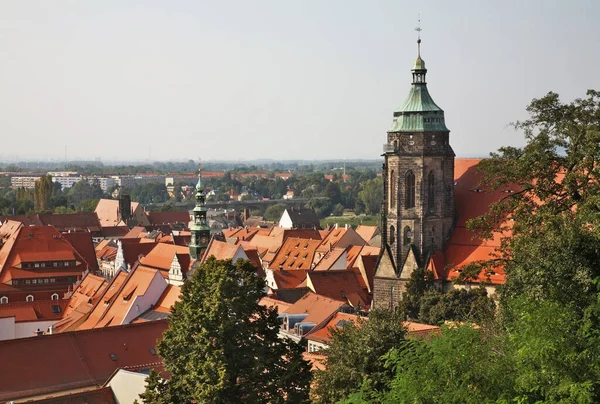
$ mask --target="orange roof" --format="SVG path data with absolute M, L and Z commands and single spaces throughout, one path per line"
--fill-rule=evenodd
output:
M 103 385 L 117 368 L 157 369 L 162 371 L 162 361 L 151 349 L 155 348 L 157 341 L 167 327 L 167 321 L 154 321 L 145 323 L 85 331 L 69 332 L 43 336 L 0 341 L 0 356 L 5 364 L 10 364 L 10 371 L 4 371 L 0 380 L 0 402 L 39 395 L 48 395 L 61 391 L 79 389 Z
M 330 344 L 331 334 L 331 330 L 337 328 L 343 328 L 346 322 L 350 322 L 354 324 L 358 324 L 358 316 L 354 314 L 349 314 L 337 312 L 333 317 L 326 322 L 319 324 L 312 330 L 306 335 L 306 339 L 326 344 Z M 366 321 L 368 319 L 364 317 L 362 319 Z
M 191 219 L 189 212 L 185 211 L 174 211 L 170 212 L 145 212 L 149 220 L 152 225 L 166 224 L 183 223 L 187 226 Z
M 330 270 L 333 265 L 339 260 L 346 251 L 346 248 L 335 248 L 330 251 L 328 249 L 323 258 L 321 258 L 313 269 L 317 270 Z M 347 262 L 344 262 L 345 267 Z
M 0 249 L 0 282 L 5 283 L 17 278 L 53 277 L 58 276 L 77 276 L 87 269 L 93 269 L 61 233 L 51 226 L 35 226 L 23 227 L 19 222 L 19 226 L 15 226 L 15 222 L 8 221 L 1 226 L 0 235 L 4 241 Z M 21 268 L 22 263 L 43 262 L 50 262 L 52 261 L 61 262 L 61 266 L 38 267 L 30 270 Z M 76 261 L 75 266 L 64 266 L 63 261 Z
M 360 235 L 366 242 L 368 242 L 379 233 L 379 226 L 374 226 L 360 225 L 355 229 L 356 233 Z
M 279 314 L 283 312 L 290 307 L 291 307 L 292 304 L 284 301 L 265 296 L 265 297 L 261 298 L 259 302 L 260 305 L 267 307 L 273 307 L 277 308 Z
M 311 322 L 315 324 L 319 324 L 326 320 L 341 309 L 345 303 L 341 301 L 309 292 L 288 308 L 282 313 L 289 314 L 308 314 L 308 316 L 303 319 L 303 322 Z
M 145 227 L 141 226 L 135 226 L 122 238 L 141 238 L 146 236 L 147 234 Z
M 124 225 L 118 218 L 119 202 L 118 200 L 106 199 L 100 199 L 95 209 L 95 213 L 96 213 L 100 222 L 101 226 L 105 227 L 118 226 Z M 131 212 L 134 217 L 139 219 L 135 212 L 140 206 L 138 202 L 131 202 Z M 139 224 L 148 225 L 150 224 L 146 216 L 144 214 L 142 217 L 143 221 Z
M 269 265 L 270 270 L 271 269 L 297 270 L 302 269 L 307 270 L 311 269 L 313 263 L 315 251 L 320 244 L 320 240 L 315 240 L 296 238 L 287 238 Z
M 205 253 L 200 263 L 204 263 L 208 258 L 212 256 L 219 260 L 226 260 L 233 259 L 235 255 L 242 247 L 234 244 L 230 244 L 226 242 L 220 241 L 213 238 L 209 244 Z
M 455 159 L 455 181 L 454 192 L 455 208 L 458 216 L 458 220 L 452 233 L 442 252 L 437 250 L 428 264 L 428 269 L 432 270 L 437 278 L 446 279 L 452 279 L 458 277 L 464 266 L 479 261 L 485 261 L 490 259 L 500 245 L 500 233 L 495 233 L 492 240 L 482 240 L 476 237 L 474 232 L 466 230 L 466 222 L 470 219 L 484 214 L 488 211 L 491 204 L 500 200 L 506 193 L 501 190 L 493 192 L 481 192 L 481 182 L 482 174 L 477 171 L 477 166 L 482 159 Z M 497 268 L 488 273 L 481 273 L 476 281 L 480 282 L 488 281 L 494 284 L 504 284 L 505 276 L 502 268 Z
M 303 270 L 280 270 L 276 269 L 278 270 L 273 270 L 273 276 L 278 289 L 287 289 L 301 287 L 306 287 L 307 272 L 309 271 Z
M 55 321 L 60 320 L 69 301 L 63 299 L 57 300 L 38 300 L 31 302 L 15 302 L 3 304 L 0 305 L 0 318 L 11 317 L 15 317 L 15 322 L 40 321 Z
M 63 319 L 53 325 L 54 332 L 62 332 L 74 329 L 82 322 L 94 307 L 101 299 L 109 284 L 104 278 L 97 276 L 88 273 L 76 287 L 68 301 L 68 304 L 64 311 Z
M 181 290 L 180 286 L 168 285 L 167 287 L 157 302 L 156 302 L 154 310 L 167 313 L 171 313 L 171 309 L 177 301 L 179 301 Z
M 62 233 L 65 238 L 79 253 L 85 260 L 88 265 L 89 270 L 94 271 L 98 271 L 99 269 L 98 264 L 95 253 L 91 233 L 88 231 L 78 231 L 76 232 Z
M 176 254 L 189 254 L 189 250 L 187 247 L 163 243 L 158 243 L 146 256 L 140 259 L 140 264 L 165 271 L 168 273 L 172 262 Z
M 155 269 L 139 265 L 131 271 L 119 291 L 111 301 L 110 305 L 106 309 L 97 323 L 88 320 L 80 329 L 95 328 L 118 325 L 122 323 L 134 303 L 135 297 L 145 295 L 150 285 L 156 276 L 163 276 Z
M 111 281 L 109 285 L 104 290 L 104 292 L 97 301 L 95 301 L 88 317 L 77 329 L 89 329 L 94 327 L 103 316 L 117 296 L 119 292 L 128 278 L 129 273 L 120 271 Z
M 408 321 L 406 321 L 402 324 L 407 328 L 408 336 L 411 337 L 425 337 L 431 334 L 438 334 L 440 331 L 440 327 L 438 326 Z
M 348 270 L 332 270 L 330 271 L 312 271 L 307 274 L 307 286 L 314 292 L 320 295 L 329 297 L 336 300 L 345 301 L 354 307 L 362 306 L 364 309 L 370 305 L 370 299 L 366 290 L 364 290 L 359 281 L 355 272 Z
M 356 262 L 359 256 L 379 256 L 381 249 L 380 247 L 368 246 L 350 246 L 347 252 L 347 268 L 356 267 L 357 263 Z

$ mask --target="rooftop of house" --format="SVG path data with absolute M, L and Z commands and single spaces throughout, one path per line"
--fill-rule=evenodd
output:
M 13 279 L 24 279 L 40 277 L 69 276 L 78 276 L 87 269 L 97 268 L 97 263 L 93 266 L 89 265 L 83 257 L 67 239 L 67 238 L 52 226 L 24 226 L 19 222 L 7 221 L 0 228 L 0 238 L 2 242 L 0 246 L 0 282 L 4 283 L 9 282 Z M 38 263 L 37 267 L 29 269 L 23 269 L 25 264 Z M 92 254 L 92 260 L 95 261 L 95 254 Z
M 156 353 L 156 342 L 167 327 L 166 321 L 154 321 L 140 324 L 135 324 L 82 331 L 70 332 L 26 338 L 0 341 L 0 356 L 5 364 L 10 364 L 10 372 L 4 372 L 0 382 L 0 400 L 7 401 L 89 387 L 102 385 L 117 368 L 130 369 L 153 369 L 162 370 L 162 362 Z
M 21 222 L 26 226 L 45 226 L 49 225 L 53 226 L 62 232 L 73 230 L 86 230 L 95 233 L 101 231 L 101 226 L 97 215 L 93 212 L 77 212 L 79 213 L 63 214 L 45 214 L 23 215 L 0 217 L 0 224 L 6 220 L 12 220 Z
M 219 260 L 226 260 L 233 259 L 236 254 L 244 250 L 241 246 L 217 240 L 213 238 L 210 242 L 202 259 L 201 264 L 207 261 L 209 257 L 213 257 Z
M 298 270 L 310 270 L 313 264 L 315 252 L 321 242 L 320 240 L 296 238 L 287 238 L 281 247 L 275 255 L 269 265 L 269 269 Z
M 176 255 L 187 256 L 189 256 L 189 250 L 187 247 L 164 243 L 157 243 L 146 255 L 139 260 L 140 264 L 165 271 L 168 273 L 172 262 Z M 181 269 L 188 269 L 183 264 Z M 189 266 L 189 259 L 187 263 Z
M 273 308 L 277 308 L 279 314 L 280 313 L 281 313 L 288 309 L 292 304 L 284 301 L 265 296 L 260 299 L 259 304 L 266 307 Z
M 338 261 L 346 267 L 347 263 L 346 264 L 345 254 L 347 250 L 346 248 L 334 248 L 326 250 L 326 251 L 316 255 L 318 256 L 322 255 L 321 259 L 318 261 L 314 267 L 314 270 L 317 271 L 330 270 Z
M 183 223 L 187 228 L 187 224 L 191 221 L 190 214 L 186 211 L 173 211 L 169 212 L 146 212 L 147 217 L 152 225 Z
M 379 228 L 378 226 L 359 225 L 356 229 L 356 233 L 360 235 L 366 242 L 368 242 L 373 239 L 376 235 L 380 233 Z
M 58 300 L 38 300 L 30 302 L 13 302 L 0 305 L 0 318 L 14 317 L 16 322 L 43 321 L 57 321 L 61 319 L 69 301 L 65 299 L 60 299 Z
M 359 281 L 358 276 L 354 271 L 348 270 L 333 270 L 329 271 L 311 271 L 307 273 L 307 285 L 311 290 L 319 295 L 346 302 L 353 307 L 359 307 L 366 308 L 370 306 L 371 298 Z
M 294 228 L 311 228 L 313 227 L 318 229 L 320 226 L 320 221 L 314 210 L 309 208 L 293 208 L 287 208 L 286 211 L 290 218 Z
M 309 292 L 289 307 L 282 312 L 282 314 L 290 315 L 297 314 L 305 314 L 307 315 L 303 320 L 303 322 L 319 324 L 328 319 L 345 306 L 345 303 L 342 301 L 319 295 L 315 293 Z
M 317 325 L 306 336 L 306 340 L 314 341 L 329 345 L 331 338 L 331 329 L 343 329 L 348 324 L 358 324 L 359 315 L 338 312 L 327 321 Z M 367 321 L 367 317 L 362 317 L 363 321 Z

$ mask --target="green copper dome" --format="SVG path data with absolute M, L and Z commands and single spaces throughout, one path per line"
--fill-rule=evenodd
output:
M 424 60 L 420 57 L 420 39 L 419 42 L 419 54 L 414 63 L 412 70 L 413 80 L 409 94 L 403 105 L 394 112 L 394 119 L 389 132 L 436 132 L 440 131 L 445 132 L 449 131 L 445 124 L 444 112 L 433 100 L 427 89 L 426 78 L 427 71 Z

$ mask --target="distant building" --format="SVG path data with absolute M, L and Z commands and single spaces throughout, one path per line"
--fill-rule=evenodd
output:
M 279 224 L 280 227 L 288 229 L 320 229 L 320 221 L 314 210 L 309 208 L 293 208 L 287 208 L 282 215 Z
M 11 187 L 16 188 L 22 188 L 31 189 L 35 188 L 35 182 L 41 178 L 41 176 L 15 176 L 11 177 Z

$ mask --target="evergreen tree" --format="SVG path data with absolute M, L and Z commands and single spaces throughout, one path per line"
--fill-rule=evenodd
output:
M 182 287 L 181 300 L 175 304 L 162 340 L 158 344 L 158 351 L 170 376 L 169 380 L 162 380 L 155 375 L 149 377 L 146 391 L 141 397 L 148 403 L 232 403 L 237 402 L 260 403 L 299 403 L 307 401 L 310 378 L 310 366 L 302 357 L 303 347 L 292 340 L 278 338 L 279 324 L 276 309 L 263 307 L 257 303 L 264 294 L 265 282 L 255 275 L 255 269 L 249 261 L 238 260 L 234 265 L 231 260 L 221 261 L 211 258 L 204 264 L 199 266 L 195 274 Z

